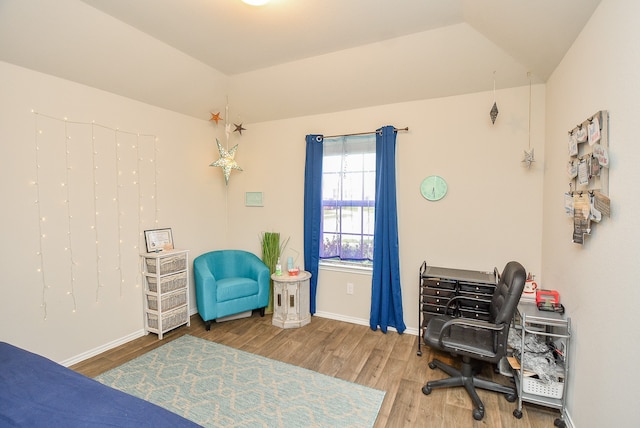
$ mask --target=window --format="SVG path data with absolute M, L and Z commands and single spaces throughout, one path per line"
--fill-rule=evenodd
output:
M 323 144 L 322 211 L 320 258 L 324 260 L 355 262 L 359 264 L 370 264 L 373 260 L 373 237 L 374 231 L 376 147 L 375 134 L 368 135 L 325 138 Z

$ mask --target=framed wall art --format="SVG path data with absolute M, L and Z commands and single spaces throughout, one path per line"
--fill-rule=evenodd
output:
M 263 205 L 263 193 L 261 192 L 245 192 L 245 206 L 250 207 L 262 207 Z
M 145 235 L 146 249 L 148 253 L 155 252 L 170 250 L 174 249 L 174 245 L 172 235 L 172 231 L 169 227 L 164 229 L 160 229 L 146 230 L 144 232 Z

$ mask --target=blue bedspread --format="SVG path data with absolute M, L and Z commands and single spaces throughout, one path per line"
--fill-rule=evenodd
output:
M 48 359 L 0 341 L 0 427 L 194 427 L 200 426 L 156 405 L 107 386 L 62 366 Z

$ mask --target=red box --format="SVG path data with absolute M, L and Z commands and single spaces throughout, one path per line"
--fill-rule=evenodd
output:
M 546 290 L 538 289 L 536 295 L 536 305 L 545 304 L 553 305 L 555 306 L 560 304 L 560 297 L 558 292 L 554 290 Z

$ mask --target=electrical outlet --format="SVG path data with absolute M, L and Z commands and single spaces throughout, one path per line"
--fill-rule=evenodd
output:
M 347 294 L 352 295 L 354 294 L 354 284 L 352 283 L 347 283 Z

